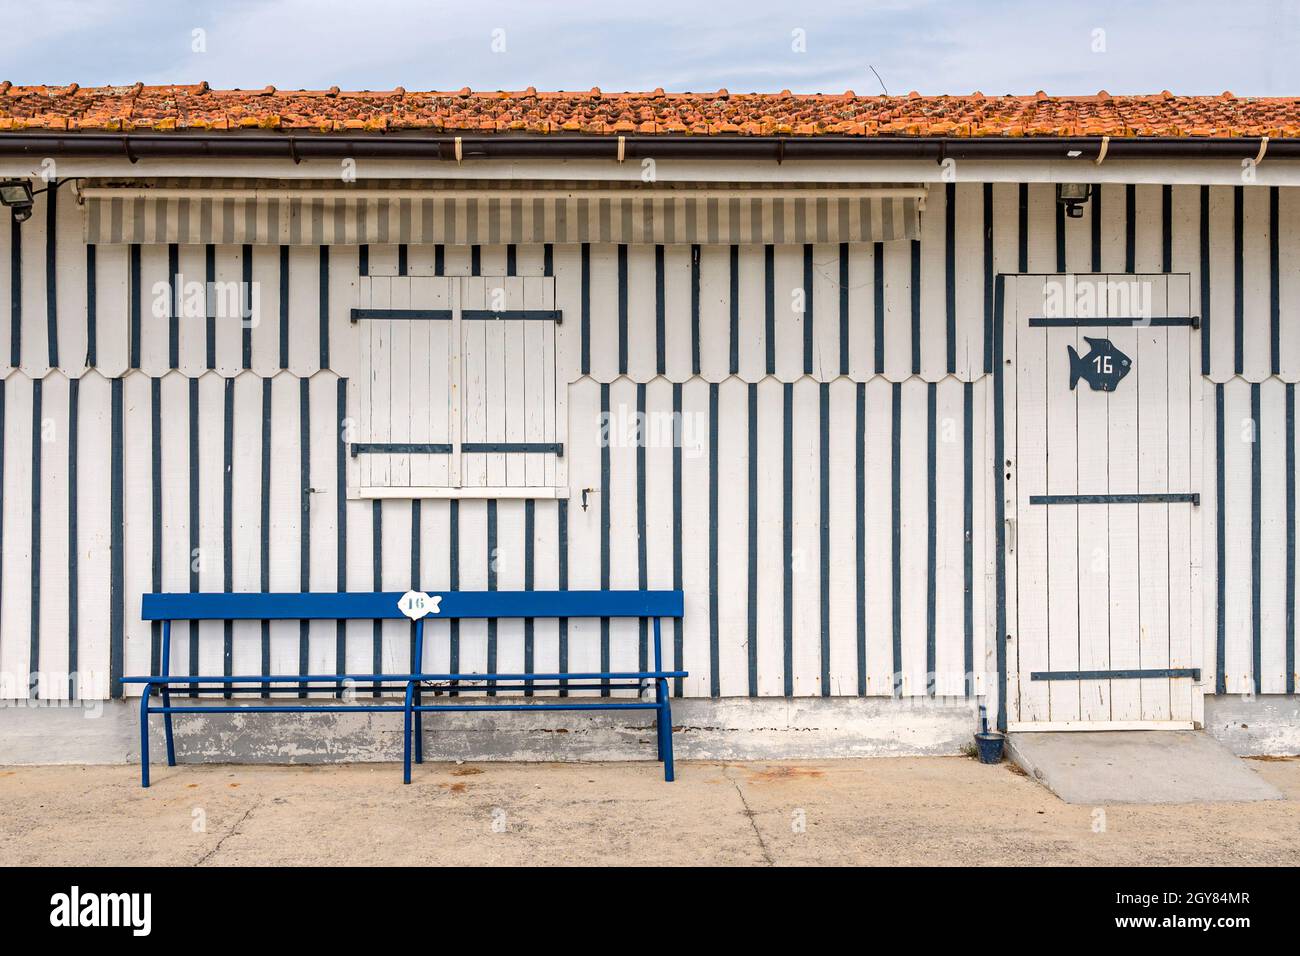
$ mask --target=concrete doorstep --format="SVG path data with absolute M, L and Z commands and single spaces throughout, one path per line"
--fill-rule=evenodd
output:
M 1035 732 L 1010 734 L 1007 753 L 1011 760 L 1067 803 L 1095 805 L 1134 804 L 1180 804 L 1278 800 L 1284 795 L 1215 739 L 1200 731 L 1108 731 L 1104 732 Z

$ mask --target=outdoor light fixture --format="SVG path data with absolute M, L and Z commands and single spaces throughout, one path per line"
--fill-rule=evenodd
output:
M 1091 188 L 1090 184 L 1068 183 L 1059 183 L 1057 187 L 1057 201 L 1064 206 L 1066 214 L 1069 218 L 1081 218 L 1083 214 L 1083 204 L 1091 199 Z
M 33 205 L 33 192 L 29 181 L 20 179 L 0 181 L 0 204 L 11 209 L 15 221 L 20 223 L 25 221 L 31 217 Z

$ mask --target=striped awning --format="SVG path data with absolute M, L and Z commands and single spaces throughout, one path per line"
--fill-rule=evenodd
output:
M 143 243 L 314 245 L 384 243 L 436 244 L 605 243 L 793 244 L 884 241 L 919 238 L 919 213 L 924 204 L 924 186 L 855 184 L 696 184 L 672 187 L 630 186 L 584 182 L 458 181 L 393 181 L 350 184 L 191 179 L 124 182 L 86 181 L 81 186 L 88 243 Z

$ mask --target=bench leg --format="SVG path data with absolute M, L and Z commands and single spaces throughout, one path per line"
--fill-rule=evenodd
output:
M 168 712 L 164 715 L 164 723 L 166 747 L 166 753 L 168 766 L 176 766 L 174 745 L 172 713 Z M 161 692 L 164 708 L 170 708 L 170 691 L 163 687 Z
M 414 759 L 416 764 L 423 764 L 423 737 L 422 724 L 423 712 L 417 710 L 414 715 Z M 417 686 L 414 699 L 417 706 L 422 703 L 422 691 Z
M 412 721 L 413 713 L 412 707 L 413 701 L 413 684 L 408 684 L 405 697 L 404 708 L 403 759 L 403 784 L 411 784 Z
M 149 769 L 148 703 L 152 690 L 152 685 L 144 684 L 141 700 L 140 727 L 141 767 L 141 788 L 146 788 L 150 787 Z
M 664 766 L 664 777 L 666 782 L 672 782 L 674 778 L 674 768 L 670 696 L 667 692 L 666 679 L 656 679 L 659 696 L 659 706 L 657 714 L 659 753 Z

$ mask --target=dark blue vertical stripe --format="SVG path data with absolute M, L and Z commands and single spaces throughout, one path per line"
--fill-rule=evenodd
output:
M 589 374 L 591 353 L 590 341 L 591 323 L 590 256 L 590 243 L 582 243 L 580 257 L 581 362 L 581 371 L 583 375 Z
M 78 699 L 77 689 L 79 618 L 79 592 L 78 477 L 79 389 L 80 379 L 70 379 L 69 384 L 68 490 L 68 591 L 69 597 L 68 650 L 69 698 Z
M 543 274 L 547 277 L 554 277 L 554 245 L 546 242 L 543 246 Z
M 729 262 L 729 368 L 732 375 L 739 374 L 739 340 L 740 336 L 739 317 L 739 246 L 733 243 L 730 247 Z
M 626 244 L 619 244 L 617 248 L 617 294 L 618 316 L 618 368 L 621 375 L 627 374 L 628 368 L 628 248 Z
M 644 424 L 646 415 L 646 384 L 637 383 L 637 408 L 636 495 L 638 587 L 643 590 L 648 588 L 647 518 L 646 481 L 646 437 Z M 648 670 L 648 620 L 642 617 L 639 621 L 638 665 L 641 670 Z
M 819 577 L 820 595 L 820 673 L 821 695 L 828 698 L 831 694 L 830 659 L 830 529 L 830 400 L 829 383 L 824 382 L 819 384 L 819 552 L 820 564 Z
M 1136 272 L 1136 186 L 1130 183 L 1125 186 L 1125 272 L 1131 274 Z
M 1091 236 L 1091 272 L 1098 273 L 1102 271 L 1101 254 L 1102 247 L 1101 236 L 1102 208 L 1102 184 L 1098 183 L 1093 185 L 1092 192 L 1090 228 Z
M 995 281 L 994 272 L 994 240 L 993 184 L 985 183 L 983 187 L 983 269 L 984 285 L 983 289 L 984 321 L 984 372 L 988 374 L 993 372 L 993 348 L 994 298 L 993 293 Z M 882 371 L 883 363 L 878 356 L 876 373 Z
M 476 244 L 471 246 L 471 276 L 482 276 L 482 253 L 480 245 Z
M 42 425 L 43 405 L 43 379 L 33 379 L 32 384 L 32 429 L 31 433 L 32 457 L 30 504 L 30 539 L 29 664 L 28 685 L 33 698 L 39 697 L 41 690 L 39 684 L 40 656 L 41 564 L 41 521 L 43 429 Z
M 700 264 L 701 248 L 699 244 L 692 244 L 691 249 L 691 275 L 690 279 L 691 317 L 691 341 L 692 373 L 699 376 L 701 370 L 700 359 Z
M 289 323 L 290 268 L 289 263 L 289 245 L 280 245 L 279 250 L 279 272 L 278 276 L 279 298 L 279 365 L 281 369 L 286 369 L 289 365 L 290 328 Z
M 673 537 L 673 589 L 683 591 L 683 531 L 682 508 L 683 494 L 682 407 L 682 383 L 674 382 L 672 388 L 674 433 L 672 461 Z M 680 670 L 684 658 L 682 621 L 674 621 L 673 652 L 673 667 Z M 674 678 L 674 694 L 679 697 L 683 695 L 683 678 Z
M 1234 288 L 1234 371 L 1238 376 L 1244 373 L 1244 239 L 1243 230 L 1244 208 L 1244 186 L 1236 186 L 1234 190 L 1233 236 Z
M 445 247 L 441 243 L 434 246 L 434 270 L 435 276 L 441 276 L 445 275 Z
M 487 587 L 490 592 L 498 589 L 498 503 L 496 499 L 489 499 L 486 503 L 487 521 L 486 519 Z M 487 672 L 492 673 L 497 672 L 498 650 L 498 620 L 490 617 L 487 621 Z M 487 696 L 496 696 L 496 689 L 489 688 Z
M 372 540 L 372 586 L 375 591 L 382 590 L 382 543 L 383 527 L 382 502 L 376 499 L 372 504 L 371 526 Z M 372 673 L 382 673 L 382 623 L 376 619 L 372 626 Z M 372 696 L 379 697 L 381 693 L 375 688 Z
M 910 242 L 911 270 L 910 294 L 912 374 L 921 374 L 921 260 L 919 239 Z
M 1225 672 L 1226 650 L 1225 616 L 1226 610 L 1226 582 L 1224 566 L 1226 549 L 1225 526 L 1225 458 L 1224 385 L 1218 382 L 1215 386 L 1216 446 L 1216 672 L 1216 694 L 1226 694 L 1226 677 Z
M 311 553 L 311 498 L 310 457 L 311 451 L 310 378 L 301 378 L 299 382 L 299 484 L 300 592 L 310 592 Z M 304 674 L 310 672 L 309 649 L 310 622 L 301 620 L 299 628 L 299 661 L 300 673 Z
M 22 316 L 22 233 L 19 221 L 11 215 L 11 257 L 10 272 L 11 302 L 10 365 L 16 367 L 21 366 Z
M 335 499 L 336 515 L 336 591 L 347 591 L 347 502 L 346 497 L 347 479 L 346 475 L 347 447 L 343 424 L 347 418 L 347 399 L 348 379 L 340 378 L 336 384 L 336 471 L 335 475 L 336 487 Z M 346 622 L 340 620 L 336 625 L 336 645 L 335 649 L 336 673 L 343 673 L 346 666 Z
M 173 243 L 168 245 L 168 274 L 167 281 L 169 290 L 168 303 L 168 353 L 169 359 L 168 368 L 175 369 L 179 367 L 179 351 L 180 305 L 184 294 L 179 275 L 179 244 Z
M 783 692 L 786 697 L 793 697 L 793 478 L 793 387 L 791 383 L 783 383 L 783 460 L 782 464 L 783 488 Z
M 655 305 L 656 327 L 656 370 L 659 375 L 666 375 L 666 288 L 665 247 L 661 244 L 655 246 Z
M 1210 196 L 1209 185 L 1201 186 L 1200 203 L 1199 261 L 1201 325 L 1200 333 L 1202 365 L 1202 374 L 1208 376 L 1211 372 L 1211 329 L 1212 305 L 1210 275 Z
M 240 297 L 241 305 L 242 347 L 242 369 L 251 369 L 253 304 L 252 294 L 253 246 L 245 243 L 242 247 L 241 258 L 241 266 L 242 284 Z
M 1261 606 L 1261 518 L 1262 423 L 1260 409 L 1260 383 L 1252 383 L 1250 388 L 1252 429 L 1251 460 L 1251 536 L 1252 548 L 1251 571 L 1251 593 L 1252 613 L 1251 624 L 1252 646 L 1252 672 L 1255 695 L 1261 692 L 1262 651 Z
M 163 484 L 162 477 L 162 441 L 161 378 L 150 378 L 151 425 L 151 503 L 152 507 L 151 526 L 151 583 L 155 593 L 162 591 L 164 559 L 163 548 L 162 509 Z M 151 674 L 159 674 L 161 665 L 161 622 L 155 621 L 151 623 Z
M 525 512 L 524 590 L 531 591 L 535 589 L 535 516 L 536 500 L 528 499 L 524 502 Z M 524 673 L 531 674 L 535 672 L 535 620 L 527 617 L 524 621 Z M 531 684 L 525 689 L 526 696 L 532 696 Z
M 272 421 L 273 407 L 271 378 L 262 378 L 260 497 L 260 587 L 263 592 L 270 592 L 271 481 L 272 469 Z M 264 619 L 261 623 L 261 662 L 263 674 L 271 674 L 270 622 Z M 341 482 L 339 497 L 341 501 L 345 499 L 346 484 Z M 264 683 L 262 690 L 262 697 L 270 697 L 270 687 Z M 339 660 L 340 668 L 335 673 L 343 673 L 343 661 Z M 342 418 L 341 414 L 339 432 L 343 434 Z
M 122 378 L 111 379 L 111 452 L 110 475 L 110 523 L 111 545 L 110 572 L 110 691 L 113 699 L 123 698 L 123 671 L 125 628 L 124 546 L 123 473 L 123 405 Z
M 611 487 L 610 476 L 611 470 L 609 442 L 604 440 L 601 444 L 600 467 L 600 488 L 598 497 L 600 508 L 600 588 L 604 590 L 610 589 L 610 541 L 611 517 L 609 500 Z M 600 637 L 600 670 L 607 673 L 610 669 L 610 618 L 602 618 Z M 600 393 L 602 421 L 608 421 L 610 412 L 609 383 L 602 383 Z M 602 696 L 608 696 L 608 681 L 602 681 Z
M 140 366 L 141 344 L 141 301 L 144 294 L 141 276 L 141 248 L 139 244 L 131 244 L 129 251 L 129 283 L 130 289 L 129 312 L 129 367 L 137 370 Z M 17 364 L 16 358 L 13 364 Z
M 1271 374 L 1276 375 L 1280 374 L 1280 334 L 1281 320 L 1280 313 L 1279 196 L 1279 189 L 1275 186 L 1270 188 L 1269 201 L 1269 230 L 1270 306 L 1270 342 Z
M 408 276 L 409 252 L 407 244 L 399 244 L 398 251 L 398 276 Z M 507 251 L 507 275 L 513 276 L 516 274 L 515 263 L 515 248 L 512 244 Z
M 368 277 L 370 273 L 370 249 L 369 244 L 360 244 L 358 250 L 358 269 L 360 277 Z
M 709 503 L 708 535 L 709 553 L 709 609 L 710 696 L 720 697 L 720 625 L 719 602 L 719 536 L 718 513 L 719 491 L 718 473 L 719 459 L 719 383 L 709 383 Z
M 963 450 L 964 518 L 963 522 L 964 536 L 963 556 L 964 578 L 963 620 L 964 628 L 964 686 L 966 696 L 970 697 L 975 695 L 974 676 L 974 615 L 973 611 L 974 577 L 973 545 L 974 505 L 974 457 L 973 382 L 963 382 L 963 409 L 964 417 Z
M 1171 185 L 1163 185 L 1162 191 L 1162 271 L 1167 273 L 1173 271 L 1172 235 L 1172 212 L 1173 198 Z
M 764 247 L 764 281 L 765 285 L 764 314 L 765 370 L 768 375 L 775 375 L 775 279 L 774 246 L 769 244 Z
M 453 499 L 450 503 L 449 530 L 449 556 L 450 590 L 458 590 L 460 585 L 459 512 L 460 502 Z M 458 673 L 460 665 L 460 619 L 454 619 L 449 622 L 449 668 L 452 673 Z M 561 632 L 561 669 L 564 669 L 566 646 L 565 638 L 568 629 L 562 625 Z
M 1019 183 L 1018 188 L 1018 223 L 1017 238 L 1018 268 L 1021 273 L 1028 272 L 1029 216 L 1029 183 Z
M 873 309 L 875 374 L 884 374 L 885 357 L 884 272 L 884 242 L 874 242 L 873 247 Z
M 748 693 L 752 698 L 758 695 L 758 481 L 759 468 L 758 447 L 758 390 L 756 382 L 747 385 L 748 396 L 747 460 L 748 480 L 747 583 L 747 661 Z
M 955 282 L 956 206 L 956 183 L 949 183 L 946 187 L 945 226 L 945 301 L 946 370 L 951 374 L 956 373 L 956 286 Z M 847 366 L 841 371 L 847 374 Z
M 92 368 L 97 367 L 97 285 L 96 248 L 95 244 L 86 244 L 86 271 L 87 345 L 87 365 Z
M 217 300 L 212 291 L 215 287 L 216 275 L 215 252 L 215 245 L 207 244 L 205 248 L 205 278 L 207 294 L 205 298 L 206 333 L 206 368 L 210 370 L 216 368 L 216 306 Z
M 411 522 L 410 587 L 414 590 L 421 591 L 421 555 L 422 533 L 421 527 L 422 499 L 416 498 L 411 501 Z M 409 631 L 409 658 L 412 672 L 418 673 L 423 671 L 423 660 L 417 659 L 416 646 L 417 624 L 412 620 Z
M 189 569 L 189 588 L 192 593 L 200 590 L 200 578 L 199 569 L 204 557 L 200 548 L 200 474 L 199 451 L 199 380 L 191 377 L 188 381 L 189 450 L 188 489 Z M 189 667 L 187 674 L 196 676 L 199 672 L 199 650 L 200 622 L 190 622 L 189 631 Z M 191 690 L 190 697 L 198 696 L 196 691 Z
M 568 589 L 568 500 L 562 499 L 557 502 L 557 537 L 558 589 L 563 590 Z M 568 670 L 569 646 L 568 641 L 569 631 L 567 618 L 563 618 L 558 621 L 558 642 L 559 670 L 563 672 Z M 567 696 L 567 692 L 561 689 L 560 696 Z
M 867 691 L 867 670 L 866 511 L 865 477 L 866 473 L 866 384 L 859 381 L 856 385 L 855 430 L 855 523 L 856 563 L 855 567 L 857 666 L 858 696 L 865 696 Z
M 805 243 L 803 255 L 803 294 L 804 302 L 803 327 L 804 374 L 809 375 L 814 373 L 814 326 L 813 277 L 814 272 L 813 255 L 813 246 Z
M 891 383 L 891 528 L 892 604 L 892 654 L 893 696 L 902 697 L 902 630 L 901 601 L 902 579 L 901 554 L 901 383 Z
M 1295 694 L 1295 615 L 1296 585 L 1295 565 L 1296 549 L 1295 416 L 1295 383 L 1287 383 L 1286 388 L 1286 554 L 1285 677 L 1287 694 Z
M 936 618 L 937 561 L 937 384 L 930 381 L 927 385 L 927 535 L 927 692 L 929 697 L 934 697 L 937 666 Z
M 840 328 L 840 357 L 839 370 L 840 374 L 846 376 L 850 374 L 850 309 L 849 286 L 849 243 L 840 243 L 839 254 L 839 306 Z
M 319 342 L 320 354 L 319 363 L 322 370 L 330 367 L 329 301 L 329 287 L 330 255 L 329 246 L 323 245 L 320 248 L 319 273 Z
M 233 559 L 234 555 L 233 534 L 233 457 L 234 435 L 234 378 L 226 378 L 224 382 L 223 427 L 223 484 L 222 495 L 223 591 L 229 593 L 233 591 Z M 233 672 L 233 621 L 224 621 L 223 626 L 223 675 L 230 676 Z M 223 696 L 230 697 L 231 693 L 228 689 Z
M 46 293 L 48 366 L 55 367 L 59 366 L 57 297 L 57 179 L 50 179 L 46 192 L 47 206 L 46 239 Z
M 1065 212 L 1064 206 L 1058 202 L 1055 211 L 1056 270 L 1060 273 L 1066 273 L 1066 226 L 1068 221 Z

